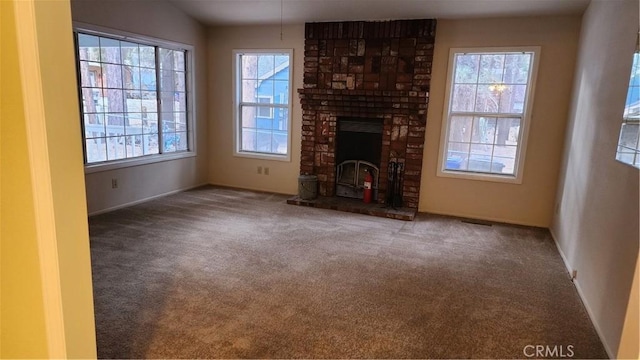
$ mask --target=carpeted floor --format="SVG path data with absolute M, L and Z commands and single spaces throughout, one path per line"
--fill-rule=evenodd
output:
M 287 205 L 285 196 L 211 187 L 205 187 L 90 218 L 90 229 L 98 350 L 100 358 L 525 358 L 524 349 L 527 345 L 548 345 L 567 354 L 570 349 L 575 358 L 602 358 L 607 357 L 547 230 L 497 225 L 489 226 L 465 223 L 458 219 L 420 214 L 413 223 L 334 211 Z

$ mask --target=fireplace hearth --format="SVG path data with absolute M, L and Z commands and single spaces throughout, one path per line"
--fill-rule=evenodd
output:
M 326 198 L 338 196 L 362 196 L 358 192 L 363 170 L 369 168 L 376 172 L 374 179 L 376 205 L 388 203 L 392 206 L 401 205 L 415 211 L 418 207 L 431 69 L 436 20 L 404 20 L 377 22 L 306 23 L 305 30 L 304 87 L 298 90 L 303 112 L 300 174 L 317 174 L 320 196 Z M 391 173 L 390 169 L 403 169 L 401 178 Z M 350 195 L 345 195 L 345 186 L 350 186 Z

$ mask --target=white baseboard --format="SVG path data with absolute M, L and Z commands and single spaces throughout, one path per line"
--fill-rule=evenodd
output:
M 599 325 L 595 320 L 595 317 L 582 289 L 579 280 L 577 279 L 573 279 L 573 283 L 583 304 L 592 323 L 604 347 L 607 354 L 610 359 L 615 359 L 616 357 L 611 348 L 604 338 L 602 331 Z M 559 244 L 556 236 L 552 228 L 549 228 L 552 237 L 559 253 L 564 263 L 568 273 L 571 278 L 574 269 L 571 265 L 562 249 Z
M 88 213 L 88 216 L 93 216 L 106 213 L 120 209 L 132 206 L 153 200 L 159 198 L 167 196 L 192 189 L 206 185 L 210 185 L 206 181 L 205 183 L 178 189 L 163 193 L 137 200 L 107 208 Z

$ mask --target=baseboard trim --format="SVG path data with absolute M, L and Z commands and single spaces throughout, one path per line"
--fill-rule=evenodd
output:
M 607 354 L 610 359 L 615 359 L 616 357 L 608 344 L 603 336 L 601 328 L 595 320 L 595 317 L 591 308 L 587 300 L 580 284 L 579 280 L 577 278 L 572 281 L 576 289 L 579 296 L 596 331 L 604 347 Z M 550 233 L 558 251 L 563 261 L 568 273 L 571 278 L 572 271 L 574 270 L 565 254 L 560 246 L 555 233 L 553 229 L 549 228 Z
M 475 214 L 469 214 L 457 212 L 456 213 L 452 213 L 440 211 L 434 211 L 427 209 L 420 209 L 419 207 L 418 212 L 422 213 L 447 216 L 459 218 L 479 220 L 512 225 L 516 225 L 529 227 L 542 228 L 546 229 L 550 227 L 547 225 L 536 224 L 534 223 L 496 217 L 478 216 Z
M 111 207 L 99 210 L 88 213 L 89 217 L 106 213 L 125 208 L 143 203 L 159 198 L 175 194 L 181 192 L 197 188 L 202 186 L 209 185 L 208 181 L 200 184 L 183 188 L 178 189 L 163 193 L 137 200 L 118 205 Z

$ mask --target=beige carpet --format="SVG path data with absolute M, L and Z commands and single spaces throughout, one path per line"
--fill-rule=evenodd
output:
M 602 358 L 607 357 L 547 230 L 499 225 L 488 226 L 465 223 L 458 219 L 420 214 L 414 222 L 401 221 L 284 204 L 287 196 L 205 187 L 91 218 L 90 227 L 98 350 L 100 358 L 523 358 L 526 345 L 544 345 L 571 348 L 575 358 Z

